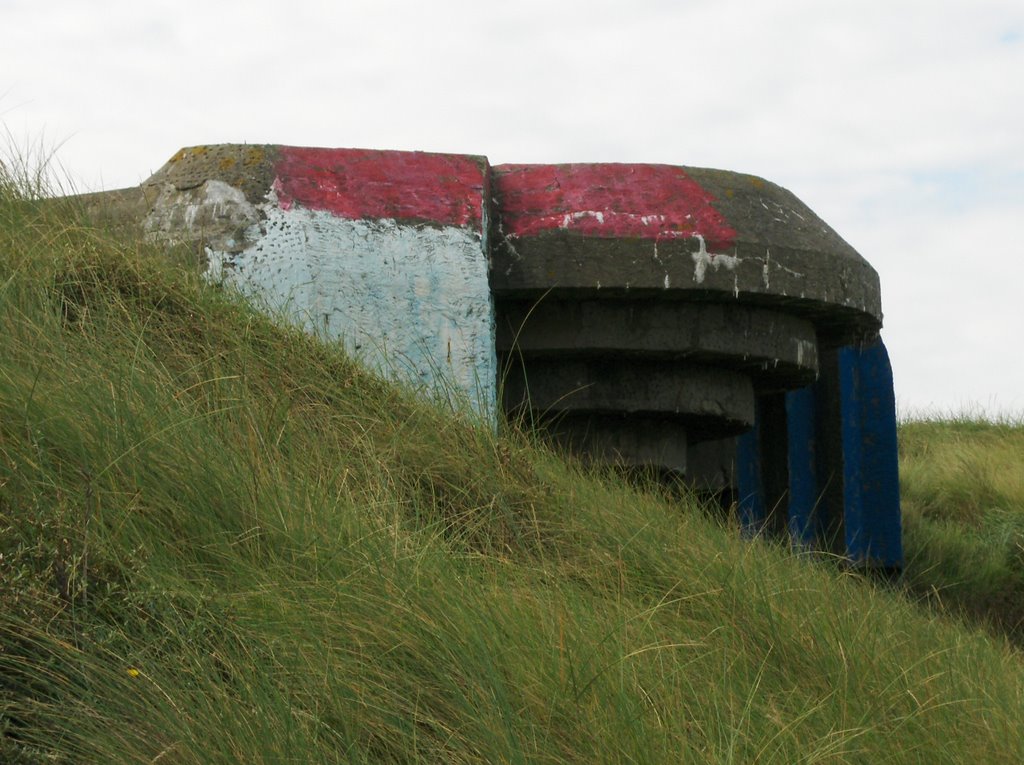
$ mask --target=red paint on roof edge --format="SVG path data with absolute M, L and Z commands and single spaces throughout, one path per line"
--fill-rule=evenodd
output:
M 275 167 L 276 176 L 273 186 L 280 206 L 286 210 L 297 204 L 308 209 L 326 211 L 345 219 L 393 219 L 401 221 L 426 221 L 447 225 L 479 227 L 482 223 L 482 206 L 487 187 L 486 162 L 471 156 L 380 150 L 280 147 Z
M 504 233 L 516 236 L 534 236 L 546 231 L 561 229 L 584 235 L 600 237 L 633 237 L 647 239 L 703 237 L 710 251 L 724 251 L 735 243 L 737 232 L 714 206 L 715 197 L 687 175 L 683 168 L 666 165 L 594 163 L 554 165 L 507 164 L 494 167 L 492 173 L 494 192 L 498 201 Z

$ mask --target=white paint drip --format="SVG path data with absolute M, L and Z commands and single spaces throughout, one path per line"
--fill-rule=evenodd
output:
M 810 356 L 816 352 L 816 348 L 815 343 L 803 340 L 797 340 L 797 366 L 803 366 L 805 356 Z
M 514 245 L 515 236 L 508 234 L 503 234 L 502 237 L 506 248 L 512 256 L 510 259 L 509 266 L 506 268 L 505 275 L 509 276 L 513 269 L 513 261 L 522 261 L 523 259 L 522 255 L 517 251 Z M 499 231 L 501 231 L 500 224 L 499 226 Z
M 646 215 L 610 210 L 601 211 L 591 210 L 581 210 L 568 212 L 542 217 L 539 221 L 552 223 L 563 229 L 567 229 L 580 220 L 589 219 L 595 219 L 599 224 L 603 224 L 610 219 L 616 220 L 627 226 L 638 223 L 644 226 L 656 226 L 660 228 L 665 222 L 667 216 L 662 214 Z M 658 236 L 673 239 L 691 237 L 692 233 L 686 230 L 660 230 Z M 692 221 L 692 215 L 687 214 L 686 218 Z
M 770 251 L 767 247 L 762 269 L 762 282 L 766 291 L 770 288 L 770 278 L 772 269 L 783 272 L 796 279 L 805 279 L 805 274 L 794 270 L 787 267 L 777 260 L 772 261 Z
M 703 283 L 708 266 L 717 272 L 722 266 L 733 272 L 742 260 L 738 257 L 722 253 L 709 253 L 706 248 L 706 244 L 702 235 L 696 233 L 695 237 L 699 244 L 699 250 L 691 255 L 695 266 L 693 280 L 699 284 Z M 738 282 L 736 286 L 738 292 Z
M 574 222 L 587 218 L 591 218 L 596 219 L 599 224 L 604 224 L 604 212 L 600 211 L 594 211 L 587 210 L 583 211 L 576 211 L 564 214 L 560 228 L 567 229 Z

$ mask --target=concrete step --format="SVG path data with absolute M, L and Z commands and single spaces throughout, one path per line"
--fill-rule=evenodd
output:
M 684 423 L 658 416 L 615 414 L 578 414 L 563 412 L 540 422 L 540 426 L 556 444 L 586 462 L 637 468 L 654 468 L 683 477 L 687 468 L 688 434 Z
M 691 433 L 709 433 L 718 438 L 742 432 L 754 424 L 754 390 L 749 376 L 734 371 L 682 362 L 657 362 L 627 359 L 623 360 L 533 359 L 528 368 L 512 363 L 506 371 L 502 386 L 504 407 L 510 412 L 527 408 L 551 419 L 565 412 L 656 416 L 685 424 Z
M 683 361 L 741 371 L 751 376 L 757 391 L 780 390 L 803 386 L 815 381 L 819 367 L 815 326 L 806 319 L 771 310 L 735 304 L 693 303 L 677 300 L 572 300 L 545 297 L 537 302 L 522 300 L 496 300 L 496 347 L 501 356 L 519 355 L 528 369 L 535 358 L 593 358 Z

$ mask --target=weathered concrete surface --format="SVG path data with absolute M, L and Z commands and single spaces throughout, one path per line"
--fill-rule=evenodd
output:
M 210 276 L 234 287 L 273 312 L 282 312 L 312 332 L 342 340 L 350 353 L 389 377 L 422 384 L 429 389 L 455 387 L 474 401 L 478 410 L 493 414 L 496 401 L 493 323 L 480 238 L 463 229 L 408 226 L 392 221 L 338 220 L 327 213 L 296 208 L 289 211 L 268 207 L 265 236 L 237 254 L 210 250 Z
M 244 197 L 252 202 L 263 201 L 274 183 L 281 147 L 273 145 L 218 144 L 188 147 L 181 149 L 147 180 L 143 183 L 144 187 L 169 187 L 178 191 L 185 191 L 199 187 L 211 180 L 219 181 L 241 191 Z
M 489 168 L 485 158 L 460 155 L 275 146 L 219 145 L 183 148 L 135 192 L 125 191 L 105 198 L 121 216 L 140 215 L 142 228 L 154 239 L 195 244 L 206 253 L 209 277 L 234 287 L 265 308 L 326 337 L 341 340 L 352 354 L 389 377 L 417 384 L 492 418 L 497 406 L 493 308 L 488 281 L 488 235 Z
M 736 483 L 736 437 L 720 439 L 712 439 L 693 444 L 689 448 L 687 455 L 686 478 L 693 487 L 709 494 L 722 494 L 731 495 Z M 734 498 L 726 496 L 726 504 Z
M 517 353 L 528 359 L 543 358 L 601 357 L 642 358 L 650 360 L 685 360 L 743 371 L 751 376 L 759 390 L 795 388 L 815 381 L 818 371 L 816 330 L 809 320 L 773 310 L 721 303 L 639 300 L 586 300 L 574 301 L 548 297 L 537 302 L 501 300 L 497 308 L 497 347 L 500 354 Z
M 278 146 L 226 144 L 183 148 L 148 179 L 137 187 L 80 195 L 76 199 L 82 203 L 89 218 L 112 225 L 139 227 L 153 239 L 170 243 L 184 243 L 198 246 L 200 250 L 207 246 L 237 250 L 243 248 L 246 229 L 260 218 L 255 206 L 265 200 L 274 178 Z
M 729 172 L 662 165 L 579 164 L 573 165 L 502 165 L 492 169 L 495 214 L 491 282 L 496 302 L 498 351 L 510 373 L 505 404 L 528 397 L 535 413 L 553 421 L 577 411 L 660 412 L 687 425 L 688 455 L 705 455 L 688 473 L 708 486 L 724 486 L 725 470 L 711 449 L 693 451 L 695 443 L 735 435 L 753 423 L 754 391 L 762 395 L 811 384 L 817 375 L 819 346 L 829 347 L 875 335 L 882 320 L 877 273 L 844 241 L 790 192 L 759 178 Z M 617 427 L 614 440 L 620 457 L 639 461 L 656 451 L 657 431 L 626 423 Z M 709 370 L 732 378 L 711 378 Z
M 735 434 L 751 427 L 754 421 L 754 392 L 749 376 L 737 372 L 692 364 L 632 360 L 624 364 L 606 360 L 558 360 L 536 359 L 526 368 L 511 364 L 504 381 L 503 395 L 506 409 L 514 410 L 525 406 L 553 419 L 564 412 L 586 413 L 658 415 L 685 424 L 692 435 L 708 429 L 716 435 Z
M 687 470 L 689 440 L 685 426 L 669 418 L 638 415 L 605 415 L 564 413 L 546 423 L 544 430 L 563 448 L 586 461 L 632 467 L 655 467 L 680 476 Z
M 185 242 L 198 244 L 206 252 L 238 253 L 258 241 L 266 231 L 260 224 L 266 217 L 259 202 L 250 201 L 241 189 L 216 179 L 210 179 L 197 186 L 181 189 L 169 184 L 146 187 L 158 193 L 143 222 L 144 231 L 152 238 L 170 242 Z
M 110 218 L 137 219 L 150 238 L 193 244 L 205 254 L 210 277 L 235 287 L 268 310 L 345 344 L 349 351 L 390 376 L 451 392 L 482 412 L 496 411 L 498 362 L 508 369 L 503 405 L 512 410 L 528 406 L 568 446 L 631 465 L 654 459 L 660 468 L 682 471 L 696 443 L 737 434 L 754 422 L 754 397 L 805 386 L 816 378 L 821 351 L 876 335 L 881 319 L 877 274 L 852 248 L 788 191 L 759 178 L 724 171 L 645 164 L 505 165 L 491 169 L 484 157 L 261 145 L 219 145 L 183 148 L 138 189 L 93 196 L 87 203 Z M 693 465 L 709 484 L 719 483 L 717 457 Z
M 548 291 L 560 296 L 636 295 L 653 296 L 684 292 L 689 299 L 731 300 L 784 307 L 787 312 L 806 315 L 836 340 L 875 333 L 882 324 L 878 275 L 863 258 L 793 194 L 760 178 L 723 171 L 660 165 L 572 164 L 568 165 L 501 165 L 493 168 L 494 197 L 499 218 L 493 260 L 492 285 L 497 297 L 532 297 Z

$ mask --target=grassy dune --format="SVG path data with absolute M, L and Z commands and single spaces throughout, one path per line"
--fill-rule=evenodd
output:
M 901 485 L 908 564 L 904 584 L 914 593 L 932 601 L 947 611 L 985 624 L 997 632 L 1009 635 L 1018 646 L 1024 646 L 1024 422 L 990 422 L 965 417 L 926 422 L 907 422 L 900 427 Z
M 694 503 L 631 487 L 563 462 L 508 426 L 498 435 L 367 374 L 334 348 L 274 324 L 201 281 L 170 254 L 80 224 L 76 211 L 26 200 L 23 182 L 7 177 L 0 196 L 0 763 L 317 763 L 322 762 L 635 763 L 1012 763 L 1024 761 L 1024 663 L 1007 643 L 840 570 L 763 543 L 750 543 Z M 925 493 L 910 496 L 917 530 L 933 527 L 941 502 Z

